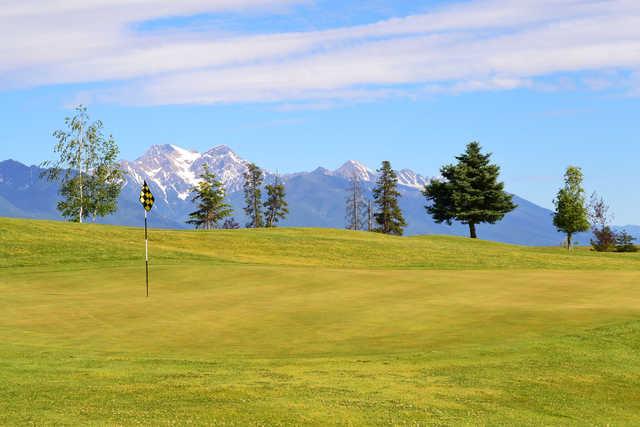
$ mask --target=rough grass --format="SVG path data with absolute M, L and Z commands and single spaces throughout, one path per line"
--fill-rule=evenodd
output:
M 151 230 L 151 298 L 144 298 L 143 235 L 140 229 L 0 218 L 0 425 L 48 424 L 143 425 L 220 424 L 233 425 L 358 425 L 362 424 L 401 425 L 637 425 L 640 421 L 640 262 L 639 254 L 596 254 L 585 250 L 568 253 L 558 248 L 528 248 L 446 237 L 397 238 L 336 230 L 291 229 L 196 232 Z

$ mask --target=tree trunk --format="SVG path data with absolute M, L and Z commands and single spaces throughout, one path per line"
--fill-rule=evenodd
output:
M 572 249 L 572 233 L 567 233 L 567 249 L 570 250 Z
M 477 239 L 476 224 L 474 223 L 469 223 L 470 237 L 470 238 L 475 239 Z

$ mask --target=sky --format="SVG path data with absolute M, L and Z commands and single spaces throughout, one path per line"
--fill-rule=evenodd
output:
M 468 142 L 478 140 L 500 166 L 507 190 L 549 208 L 568 164 L 583 167 L 586 192 L 598 191 L 612 207 L 616 224 L 640 224 L 640 1 L 634 0 L 368 0 L 0 0 L 0 160 L 11 158 L 32 165 L 52 158 L 53 131 L 61 127 L 75 105 L 86 104 L 93 119 L 100 119 L 119 144 L 123 159 L 136 159 L 152 144 L 173 144 L 202 151 L 223 143 L 266 169 L 286 173 L 324 167 L 334 169 L 350 158 L 374 168 L 387 159 L 398 169 L 410 168 L 426 176 L 436 176 L 441 165 L 453 162 Z

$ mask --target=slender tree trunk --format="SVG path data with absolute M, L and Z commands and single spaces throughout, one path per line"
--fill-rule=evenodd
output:
M 567 233 L 567 249 L 570 250 L 572 249 L 572 233 Z
M 476 224 L 471 222 L 467 225 L 469 225 L 470 234 L 470 238 L 475 239 L 477 239 Z
M 353 200 L 353 209 L 354 213 L 353 220 L 354 230 L 358 231 L 358 196 L 357 192 L 356 183 L 354 183 Z

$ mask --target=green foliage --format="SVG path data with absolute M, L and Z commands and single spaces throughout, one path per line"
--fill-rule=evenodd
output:
M 261 189 L 264 179 L 263 172 L 258 166 L 253 163 L 250 163 L 244 175 L 244 182 L 243 187 L 244 191 L 245 203 L 244 211 L 249 220 L 249 221 L 246 225 L 247 228 L 259 228 L 264 226 L 264 221 L 262 213 Z
M 117 159 L 120 151 L 112 135 L 105 137 L 102 131 L 103 125 L 100 120 L 90 123 L 86 107 L 79 105 L 76 109 L 76 115 L 65 119 L 67 130 L 56 130 L 53 135 L 58 141 L 54 147 L 54 151 L 58 156 L 57 161 L 47 161 L 42 164 L 47 170 L 44 174 L 49 180 L 61 180 L 59 193 L 64 199 L 57 204 L 63 217 L 75 222 L 81 222 L 90 216 L 94 219 L 114 213 L 117 209 L 117 200 L 122 189 L 124 173 L 120 168 Z
M 286 196 L 284 184 L 276 177 L 274 183 L 266 186 L 267 198 L 263 205 L 265 209 L 264 211 L 265 225 L 267 227 L 275 227 L 279 221 L 285 218 L 289 212 L 288 208 L 288 204 L 286 200 Z
M 638 248 L 633 243 L 636 239 L 624 230 L 623 230 L 617 234 L 615 240 L 615 247 L 617 252 L 637 252 Z
M 556 210 L 553 219 L 553 223 L 556 228 L 567 235 L 567 246 L 570 250 L 572 246 L 572 237 L 575 233 L 587 231 L 590 227 L 588 216 L 588 210 L 585 204 L 585 192 L 582 186 L 583 176 L 581 169 L 570 165 L 565 172 L 565 182 L 564 187 L 560 189 L 554 201 Z
M 457 157 L 458 163 L 454 165 L 446 165 L 440 169 L 441 179 L 433 179 L 425 186 L 423 193 L 429 203 L 426 207 L 427 211 L 437 223 L 445 222 L 450 225 L 454 220 L 469 225 L 471 239 L 477 237 L 476 224 L 487 223 L 493 224 L 503 219 L 506 214 L 512 211 L 517 207 L 512 201 L 512 196 L 504 191 L 504 183 L 498 181 L 500 170 L 498 166 L 490 163 L 491 154 L 482 154 L 480 143 L 474 142 L 467 145 L 465 153 Z
M 383 161 L 381 166 L 378 170 L 380 175 L 377 181 L 376 186 L 373 190 L 373 198 L 377 209 L 374 215 L 375 220 L 378 225 L 375 231 L 386 234 L 397 235 L 402 235 L 404 228 L 407 224 L 398 203 L 398 199 L 401 195 L 397 188 L 397 184 L 398 180 L 396 172 L 393 170 L 389 161 Z
M 207 165 L 205 163 L 203 172 L 200 176 L 201 182 L 191 190 L 194 194 L 192 201 L 197 204 L 197 210 L 189 214 L 190 219 L 186 222 L 195 226 L 196 229 L 210 229 L 219 228 L 222 221 L 231 216 L 233 211 L 230 205 L 225 202 L 225 190 L 221 181 L 217 180 L 215 174 L 210 172 Z

